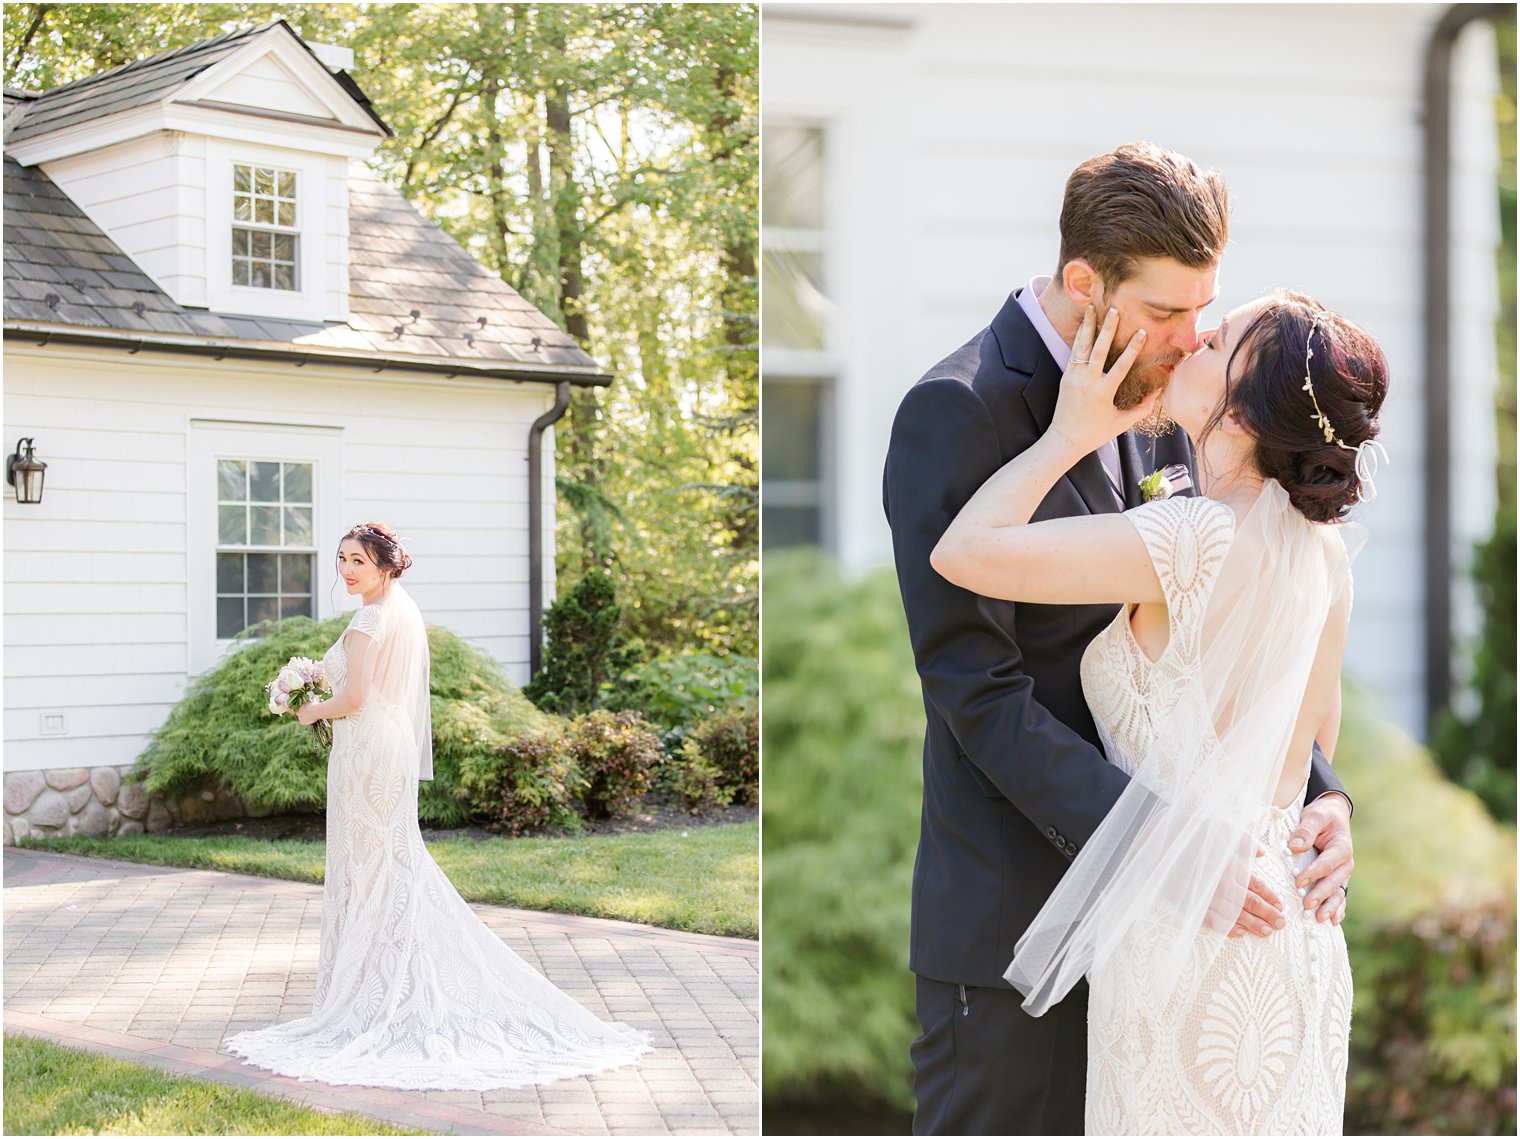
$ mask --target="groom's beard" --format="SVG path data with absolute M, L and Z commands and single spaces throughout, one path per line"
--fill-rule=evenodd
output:
M 1173 349 L 1161 355 L 1140 358 L 1121 382 L 1114 396 L 1115 406 L 1121 410 L 1130 410 L 1144 402 L 1152 393 L 1165 387 L 1172 375 L 1167 367 L 1179 364 L 1186 354 Z M 1158 400 L 1154 411 L 1134 427 L 1138 433 L 1154 437 L 1166 434 L 1174 424 L 1164 410 L 1163 401 Z M 1124 345 L 1116 343 L 1110 346 L 1105 370 L 1112 368 L 1124 349 Z

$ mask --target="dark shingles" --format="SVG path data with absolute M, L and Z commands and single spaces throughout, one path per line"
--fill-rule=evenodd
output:
M 27 104 L 23 118 L 9 132 L 7 142 L 15 142 L 156 101 L 199 73 L 242 48 L 249 39 L 277 25 L 280 21 L 270 21 L 251 28 L 229 33 L 187 47 L 131 63 L 48 90 Z
M 346 324 L 245 317 L 185 308 L 170 298 L 38 168 L 24 168 L 7 156 L 4 161 L 6 227 L 4 232 L 5 312 L 6 319 L 73 324 L 129 332 L 153 331 L 318 347 L 362 353 L 458 359 L 470 362 L 594 368 L 596 362 L 553 322 L 357 160 L 350 163 L 350 321 Z M 44 304 L 49 292 L 60 297 L 55 309 Z

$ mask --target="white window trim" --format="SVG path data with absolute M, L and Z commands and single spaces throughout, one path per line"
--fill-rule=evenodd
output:
M 817 479 L 801 480 L 767 479 L 762 483 L 762 527 L 765 506 L 817 508 L 819 517 L 819 547 L 836 553 L 838 540 L 836 517 L 838 485 L 835 477 L 838 445 L 836 411 L 839 385 L 836 373 L 826 372 L 801 375 L 774 371 L 762 377 L 762 385 L 794 384 L 818 390 L 819 424 L 819 470 Z
M 324 259 L 329 245 L 325 229 L 328 217 L 326 157 L 301 152 L 208 139 L 206 156 L 207 200 L 207 292 L 209 309 L 216 312 L 297 320 L 322 319 L 326 309 L 325 270 Z M 233 169 L 235 165 L 272 167 L 297 174 L 297 291 L 234 285 L 232 281 L 232 230 L 237 223 L 233 217 Z
M 823 323 L 823 345 L 820 349 L 762 346 L 761 359 L 762 408 L 767 384 L 806 384 L 819 389 L 819 473 L 816 480 L 766 479 L 762 463 L 762 513 L 765 506 L 817 508 L 819 523 L 819 546 L 834 553 L 838 550 L 837 514 L 840 489 L 836 473 L 840 441 L 837 409 L 842 393 L 843 362 L 837 348 L 840 335 L 840 298 L 833 291 L 828 294 L 835 307 L 835 317 Z M 837 216 L 835 160 L 838 124 L 835 120 L 810 114 L 778 114 L 767 117 L 769 125 L 820 131 L 823 137 L 824 221 L 819 227 L 792 227 L 762 224 L 760 232 L 761 258 L 771 252 L 819 254 L 825 275 L 842 263 L 836 250 L 837 226 L 829 223 Z
M 338 613 L 336 586 L 338 579 L 334 560 L 321 554 L 342 518 L 342 428 L 252 423 L 199 419 L 189 422 L 186 475 L 189 516 L 187 540 L 189 637 L 188 672 L 195 677 L 222 660 L 233 641 L 216 637 L 217 462 L 220 458 L 309 463 L 313 465 L 313 532 L 318 553 L 315 560 L 316 612 L 319 620 Z
M 261 222 L 252 217 L 245 219 L 234 218 L 228 238 L 234 242 L 239 229 L 255 234 L 265 234 L 271 237 L 287 236 L 293 238 L 294 259 L 291 272 L 297 283 L 297 289 L 283 289 L 272 284 L 267 288 L 276 292 L 299 292 L 301 284 L 303 235 L 300 197 L 302 176 L 299 172 L 271 166 L 246 165 L 234 162 L 234 215 L 236 215 L 236 199 L 240 192 L 236 188 L 236 173 L 239 168 L 249 171 L 249 189 L 250 215 L 258 211 L 257 177 L 260 170 L 268 170 L 275 178 L 275 192 L 272 197 L 277 217 L 281 202 L 289 201 L 295 207 L 294 225 L 286 226 L 273 222 Z M 294 199 L 284 199 L 279 194 L 279 176 L 289 173 L 296 180 Z M 273 277 L 273 266 L 280 263 L 271 248 L 271 280 Z M 234 276 L 238 254 L 235 248 L 231 252 Z M 251 277 L 253 264 L 264 259 L 249 256 Z

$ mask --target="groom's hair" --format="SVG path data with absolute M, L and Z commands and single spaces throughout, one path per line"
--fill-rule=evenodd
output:
M 1191 268 L 1207 268 L 1219 262 L 1228 238 L 1228 191 L 1221 174 L 1204 170 L 1183 154 L 1148 142 L 1130 143 L 1080 164 L 1067 179 L 1059 224 L 1061 243 L 1057 276 L 1069 261 L 1079 258 L 1088 262 L 1110 289 L 1135 274 L 1139 259 L 1169 257 Z

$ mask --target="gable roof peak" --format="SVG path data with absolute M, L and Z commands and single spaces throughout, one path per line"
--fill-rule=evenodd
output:
M 346 73 L 332 71 L 284 19 L 272 19 L 248 28 L 238 29 L 177 49 L 142 59 L 44 91 L 26 103 L 26 114 L 11 124 L 5 139 L 12 146 L 129 111 L 175 100 L 179 94 L 195 88 L 197 81 L 217 66 L 252 48 L 253 42 L 282 28 L 293 47 L 310 59 L 311 66 L 338 85 L 324 97 L 352 102 L 359 115 L 333 115 L 367 132 L 370 124 L 388 136 L 391 132 Z M 43 146 L 44 157 L 58 157 Z M 31 163 L 35 157 L 22 155 L 23 162 Z

